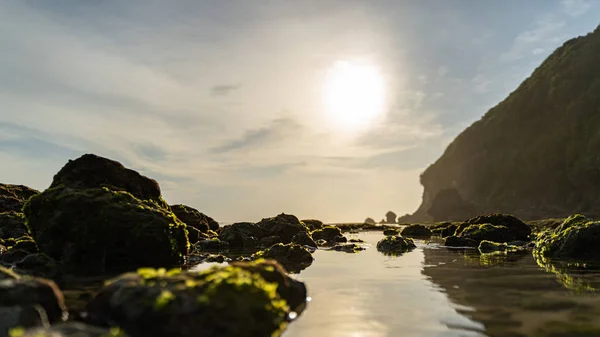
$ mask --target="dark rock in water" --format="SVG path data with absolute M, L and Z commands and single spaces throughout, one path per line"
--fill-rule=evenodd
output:
M 311 265 L 313 261 L 313 257 L 307 249 L 297 244 L 285 244 L 278 243 L 262 251 L 258 252 L 253 255 L 254 258 L 259 258 L 272 259 L 278 262 L 287 270 L 291 272 L 298 272 L 306 268 Z
M 278 236 L 274 235 L 275 236 L 270 236 L 262 238 L 259 242 L 260 246 L 267 248 L 272 246 L 278 243 L 281 243 L 282 239 Z
M 465 229 L 471 225 L 476 224 L 490 224 L 496 226 L 504 226 L 510 231 L 512 239 L 508 239 L 508 241 L 495 241 L 497 242 L 505 242 L 517 240 L 528 241 L 531 233 L 531 228 L 526 224 L 514 216 L 505 214 L 490 214 L 476 217 L 468 220 L 458 226 L 455 235 L 460 236 Z M 492 241 L 496 240 L 489 240 Z
M 67 312 L 62 294 L 54 282 L 48 280 L 28 277 L 21 277 L 0 267 L 0 303 L 0 307 L 16 307 L 29 308 L 38 305 L 44 309 L 50 323 L 61 321 L 66 318 Z
M 402 230 L 401 234 L 403 237 L 418 238 L 428 239 L 432 236 L 432 232 L 426 227 L 422 225 L 418 224 L 414 224 L 406 227 Z
M 479 243 L 478 249 L 481 254 L 504 253 L 511 253 L 524 252 L 526 251 L 524 247 L 519 245 L 515 245 L 506 243 L 501 243 L 484 240 Z
M 179 221 L 169 209 L 158 206 L 156 202 L 141 200 L 127 192 L 111 190 L 105 187 L 101 188 L 75 189 L 59 186 L 47 190 L 29 199 L 24 209 L 32 234 L 41 252 L 61 262 L 69 271 L 77 273 L 101 273 L 111 271 L 118 271 L 145 266 L 172 266 L 181 264 L 188 253 L 189 245 L 185 224 Z M 128 185 L 139 193 L 146 191 L 142 186 L 136 189 Z M 100 178 L 91 178 L 86 184 Z M 72 174 L 79 176 L 78 171 Z
M 308 233 L 308 229 L 304 223 L 300 222 L 296 216 L 292 215 L 285 214 L 281 214 L 274 217 L 262 219 L 261 221 L 256 224 L 259 228 L 261 228 L 267 232 L 269 236 L 275 235 L 280 237 L 283 243 L 291 243 L 294 236 L 299 233 Z
M 343 237 L 342 232 L 339 228 L 332 226 L 324 226 L 324 227 L 311 233 L 312 238 L 317 241 L 322 239 L 329 242 L 339 242 L 339 237 Z
M 6 212 L 0 213 L 0 239 L 18 238 L 24 236 L 29 235 L 25 222 L 24 214 L 10 211 Z
M 252 223 L 243 222 L 241 223 L 236 223 L 222 228 L 219 234 L 219 239 L 228 243 L 231 248 L 253 248 L 257 247 L 259 240 L 268 236 L 269 236 L 268 232 L 265 230 Z
M 352 244 L 340 244 L 333 247 L 328 250 L 350 253 L 356 253 L 366 249 L 354 243 L 350 243 Z
M 191 207 L 178 204 L 180 205 L 170 205 L 171 209 L 176 216 L 183 222 L 188 226 L 194 227 L 202 232 L 206 232 L 209 230 L 213 230 L 215 231 L 219 229 L 219 224 L 212 218 L 206 215 Z
M 45 327 L 33 328 L 23 331 L 23 334 L 19 334 L 18 337 L 127 337 L 124 331 L 116 327 L 106 328 L 102 328 L 88 325 L 76 322 L 68 322 L 54 325 L 50 327 Z
M 271 261 L 262 260 L 249 263 L 234 263 L 226 267 L 215 267 L 202 272 L 185 272 L 148 269 L 142 269 L 135 273 L 125 274 L 109 282 L 88 304 L 86 308 L 88 323 L 101 326 L 119 326 L 131 337 L 161 336 L 182 337 L 230 337 L 279 336 L 286 327 L 291 317 L 302 312 L 306 303 L 306 289 L 304 284 L 289 277 L 279 265 Z
M 60 280 L 64 272 L 63 266 L 55 260 L 45 254 L 32 254 L 25 257 L 21 260 L 15 263 L 15 271 L 22 275 L 29 275 L 53 280 L 55 281 Z
M 397 255 L 402 254 L 415 248 L 416 246 L 411 238 L 405 238 L 401 236 L 388 236 L 381 240 L 377 244 L 377 250 L 387 255 Z
M 11 249 L 6 252 L 0 255 L 0 263 L 6 265 L 11 265 L 16 262 L 20 261 L 30 254 L 29 252 L 23 250 L 15 249 Z
M 186 229 L 188 233 L 188 239 L 190 244 L 195 244 L 200 241 L 205 239 L 209 239 L 210 238 L 208 234 L 202 232 L 195 228 L 190 226 L 186 226 Z
M 503 243 L 508 242 L 514 240 L 514 236 L 507 227 L 503 226 L 497 226 L 489 224 L 478 224 L 474 225 L 470 225 L 463 230 L 459 236 L 463 238 L 471 239 L 479 243 L 484 240 L 495 242 L 499 242 Z
M 215 252 L 227 250 L 229 248 L 229 244 L 228 243 L 217 238 L 212 238 L 210 239 L 205 239 L 200 241 L 196 244 L 194 246 L 196 250 L 201 251 Z
M 0 213 L 5 212 L 21 212 L 24 204 L 30 197 L 34 195 L 39 193 L 39 191 L 30 188 L 22 185 L 0 184 Z
M 317 247 L 317 245 L 309 233 L 305 232 L 301 232 L 297 234 L 292 238 L 292 243 L 295 243 L 304 246 Z
M 467 247 L 478 247 L 479 243 L 479 242 L 472 239 L 468 238 L 454 236 L 450 236 L 445 238 L 444 245 L 448 247 L 458 247 L 462 248 Z
M 32 254 L 39 252 L 39 250 L 36 243 L 35 242 L 31 237 L 27 235 L 19 238 L 16 240 L 14 246 L 10 249 L 13 249 L 22 250 Z
M 364 243 L 364 240 L 360 239 L 349 239 L 351 240 L 347 240 L 351 243 Z
M 308 219 L 306 220 L 302 220 L 302 221 L 307 227 L 310 231 L 313 231 L 319 229 L 323 227 L 323 222 L 319 220 L 312 219 Z
M 442 238 L 445 238 L 454 235 L 457 229 L 458 229 L 458 225 L 456 224 L 451 224 L 446 227 L 442 229 L 441 234 Z
M 400 235 L 400 231 L 398 229 L 388 228 L 383 231 L 383 234 L 387 236 L 396 236 Z
M 568 218 L 559 226 L 555 229 L 543 233 L 537 238 L 534 253 L 538 257 L 544 259 L 572 259 L 584 262 L 589 262 L 598 267 L 600 258 L 600 221 L 593 221 L 580 214 L 576 214 Z
M 58 187 L 64 187 L 68 189 L 95 189 L 105 187 L 113 191 L 124 191 L 143 201 L 152 201 L 156 203 L 161 207 L 168 208 L 168 206 L 161 196 L 160 187 L 156 181 L 144 176 L 133 170 L 126 168 L 119 162 L 91 154 L 86 154 L 75 160 L 71 160 L 55 175 L 52 183 L 50 189 Z
M 336 243 L 346 243 L 348 240 L 345 236 L 341 235 L 336 237 L 335 237 L 333 241 L 331 242 Z

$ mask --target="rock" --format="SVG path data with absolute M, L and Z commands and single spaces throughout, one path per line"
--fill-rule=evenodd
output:
M 470 225 L 463 230 L 459 236 L 463 238 L 471 239 L 479 243 L 484 240 L 495 242 L 505 243 L 514 240 L 514 236 L 507 227 L 503 226 L 497 226 L 490 224 L 478 224 L 474 225 Z
M 0 184 L 0 213 L 5 212 L 21 212 L 23 206 L 28 199 L 32 196 L 39 193 L 39 191 L 30 188 L 22 185 Z
M 462 237 L 458 237 L 453 235 L 445 238 L 444 245 L 448 247 L 466 248 L 467 247 L 478 247 L 479 243 L 479 242 L 469 238 Z
M 383 231 L 383 234 L 387 236 L 396 236 L 400 235 L 400 231 L 398 229 L 388 228 Z
M 310 231 L 313 231 L 319 229 L 323 227 L 323 222 L 319 220 L 312 219 L 308 219 L 306 220 L 302 220 L 302 221 L 307 227 Z
M 318 247 L 319 246 L 324 246 L 328 245 L 328 242 L 327 241 L 323 239 L 320 239 L 316 241 Z
M 0 307 L 18 307 L 26 309 L 38 305 L 45 310 L 46 317 L 50 323 L 66 320 L 67 312 L 62 294 L 54 282 L 48 280 L 28 277 L 22 277 L 10 272 L 5 269 L 0 267 Z
M 0 255 L 0 263 L 6 265 L 11 265 L 19 261 L 20 261 L 30 254 L 30 253 L 23 250 L 17 249 L 11 249 L 6 252 Z
M 7 247 L 3 245 L 0 242 L 0 255 L 1 255 L 7 251 Z M 0 259 L 1 261 L 1 257 Z
M 510 241 L 517 240 L 528 241 L 531 233 L 531 228 L 526 224 L 514 216 L 505 214 L 491 214 L 476 217 L 468 220 L 460 225 L 457 229 L 455 235 L 460 236 L 463 231 L 472 224 L 490 224 L 496 226 L 504 226 L 510 231 L 512 239 L 507 240 Z
M 18 238 L 24 236 L 29 235 L 28 230 L 25 224 L 25 218 L 23 214 L 11 211 L 7 212 L 0 213 L 0 239 Z
M 261 221 L 256 224 L 259 228 L 261 228 L 267 232 L 269 236 L 275 235 L 280 237 L 283 243 L 291 243 L 293 237 L 299 233 L 308 233 L 308 229 L 304 223 L 300 222 L 296 216 L 284 214 L 281 214 L 274 217 L 262 219 Z
M 327 241 L 330 242 L 338 242 L 341 236 L 342 238 L 343 236 L 341 231 L 339 228 L 332 226 L 322 226 L 324 227 L 320 229 L 312 232 L 311 235 L 313 239 L 318 241 L 322 239 Z
M 50 327 L 42 327 L 29 329 L 22 331 L 22 335 L 19 331 L 18 337 L 127 337 L 127 335 L 120 329 L 116 327 L 107 328 L 103 328 L 92 326 L 77 322 L 67 322 L 54 325 Z
M 593 221 L 579 214 L 575 214 L 568 218 L 559 226 L 555 229 L 544 232 L 537 238 L 534 253 L 539 258 L 543 260 L 548 259 L 565 259 L 576 260 L 582 262 L 588 262 L 597 267 L 600 257 L 600 221 Z
M 206 232 L 209 230 L 213 230 L 215 231 L 219 229 L 219 224 L 212 218 L 206 215 L 191 207 L 183 205 L 170 205 L 171 209 L 176 216 L 183 222 L 187 225 L 195 228 L 202 232 Z
M 366 218 L 364 221 L 365 224 L 372 225 L 376 225 L 376 221 L 374 219 L 370 218 Z
M 226 267 L 216 267 L 200 272 L 185 272 L 148 269 L 142 269 L 135 273 L 124 274 L 109 282 L 88 304 L 85 310 L 87 314 L 86 321 L 90 324 L 102 326 L 118 325 L 131 337 L 156 336 L 187 337 L 230 337 L 279 336 L 286 327 L 291 317 L 302 312 L 306 303 L 306 290 L 305 285 L 287 276 L 282 268 L 274 262 L 261 260 L 249 263 L 233 263 Z
M 388 236 L 381 240 L 377 244 L 377 250 L 387 255 L 397 255 L 402 254 L 415 248 L 416 246 L 411 238 L 405 238 L 401 236 Z
M 217 252 L 226 250 L 229 248 L 229 244 L 227 242 L 223 241 L 222 241 L 218 238 L 212 238 L 210 239 L 205 239 L 200 241 L 194 246 L 198 251 Z
M 15 263 L 15 271 L 20 274 L 25 275 L 29 275 L 53 280 L 55 281 L 60 280 L 63 274 L 63 266 L 46 254 L 30 254 L 19 261 Z
M 37 253 L 39 250 L 37 245 L 33 239 L 29 236 L 24 236 L 17 239 L 11 249 L 13 249 L 22 250 L 32 254 Z
M 316 247 L 317 247 L 317 245 L 309 233 L 305 232 L 299 232 L 299 233 L 295 235 L 292 239 L 292 243 L 295 243 L 303 246 Z
M 458 229 L 458 225 L 456 224 L 451 224 L 449 225 L 443 229 L 442 228 L 441 234 L 442 238 L 445 238 L 454 235 L 457 229 Z
M 513 245 L 505 243 L 501 243 L 484 240 L 479 243 L 478 249 L 481 254 L 505 253 L 525 252 L 525 249 L 523 246 Z
M 329 249 L 329 250 L 350 253 L 356 253 L 366 249 L 354 243 L 350 243 L 352 244 L 339 244 Z
M 394 212 L 390 211 L 389 210 L 386 214 L 386 220 L 385 222 L 389 224 L 392 223 L 397 223 L 396 220 L 397 216 Z
M 28 220 L 28 224 L 41 252 L 59 261 L 71 272 L 88 274 L 118 271 L 145 266 L 173 266 L 181 264 L 188 253 L 189 245 L 185 224 L 179 221 L 168 208 L 159 207 L 155 201 L 140 200 L 128 192 L 111 190 L 105 187 L 101 188 L 75 189 L 58 186 L 47 190 L 31 198 L 24 207 L 24 212 Z M 144 186 L 137 188 L 127 185 L 139 193 L 149 193 Z M 81 182 L 86 185 L 99 177 Z
M 253 248 L 257 247 L 259 240 L 268 236 L 269 236 L 268 232 L 265 230 L 252 223 L 243 222 L 241 223 L 235 223 L 231 225 L 222 227 L 222 228 L 219 234 L 219 239 L 228 243 L 231 248 L 241 249 L 242 248 Z
M 40 326 L 44 325 L 44 319 L 45 313 L 36 306 L 0 306 L 0 336 L 24 336 L 23 332 L 25 328 Z
M 159 206 L 168 209 L 168 206 L 161 196 L 160 187 L 156 181 L 144 176 L 133 170 L 126 168 L 119 162 L 91 154 L 86 154 L 75 160 L 71 160 L 55 175 L 50 188 L 63 187 L 69 189 L 95 189 L 105 187 L 113 191 L 124 191 L 129 193 L 138 199 L 146 202 L 151 201 L 155 203 Z
M 360 239 L 350 239 L 349 242 L 354 243 L 364 243 L 364 240 Z
M 414 224 L 406 227 L 402 230 L 401 235 L 404 237 L 418 238 L 427 239 L 431 237 L 432 236 L 432 232 L 426 227 L 422 225 L 418 224 Z
M 270 247 L 278 243 L 281 243 L 282 239 L 278 236 L 274 235 L 275 236 L 270 236 L 262 238 L 259 242 L 260 246 L 266 248 Z
M 306 268 L 312 264 L 313 258 L 309 251 L 305 248 L 297 244 L 286 244 L 278 243 L 262 251 L 255 253 L 252 257 L 257 258 L 272 259 L 278 262 L 287 270 L 291 272 L 298 272 Z
M 202 240 L 210 238 L 209 237 L 209 236 L 195 228 L 190 226 L 186 226 L 186 229 L 188 233 L 188 240 L 191 245 L 195 244 Z

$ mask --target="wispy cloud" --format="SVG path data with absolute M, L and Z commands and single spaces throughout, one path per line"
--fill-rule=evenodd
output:
M 565 12 L 569 15 L 574 17 L 582 15 L 589 11 L 593 6 L 592 2 L 588 0 L 563 0 L 561 3 Z
M 255 147 L 279 140 L 287 135 L 294 134 L 301 126 L 295 121 L 289 118 L 281 118 L 272 121 L 265 127 L 247 131 L 239 138 L 229 140 L 210 149 L 210 153 L 218 154 Z
M 241 88 L 241 84 L 226 84 L 222 85 L 216 85 L 211 88 L 211 94 L 214 96 L 225 96 Z
M 553 46 L 562 41 L 567 37 L 563 31 L 567 23 L 553 14 L 548 14 L 535 22 L 533 28 L 521 33 L 514 39 L 514 43 L 510 50 L 500 55 L 500 61 L 507 62 L 513 62 L 524 58 L 531 55 L 535 55 L 539 54 L 539 50 Z

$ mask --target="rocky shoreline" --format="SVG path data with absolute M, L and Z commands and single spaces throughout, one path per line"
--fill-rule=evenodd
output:
M 484 215 L 462 222 L 446 222 L 428 226 L 415 223 L 407 226 L 367 224 L 326 225 L 317 219 L 301 220 L 289 213 L 266 218 L 256 223 L 244 222 L 221 226 L 212 218 L 189 206 L 168 204 L 162 197 L 158 183 L 112 160 L 88 154 L 66 164 L 55 176 L 49 188 L 41 192 L 19 185 L 0 184 L 0 311 L 7 314 L 0 315 L 0 336 L 225 336 L 277 336 L 306 308 L 307 286 L 288 275 L 309 267 L 313 261 L 312 253 L 318 249 L 356 254 L 364 249 L 360 242 L 347 239 L 343 233 L 370 230 L 382 231 L 385 236 L 377 245 L 377 250 L 386 255 L 400 255 L 417 247 L 412 239 L 428 240 L 432 237 L 442 237 L 447 248 L 476 250 L 481 256 L 509 256 L 515 254 L 533 254 L 542 266 L 550 270 L 563 268 L 566 260 L 569 265 L 592 266 L 600 255 L 600 223 L 577 214 L 567 219 L 526 224 L 512 215 L 498 214 Z M 199 271 L 188 270 L 195 265 L 212 262 L 227 263 Z

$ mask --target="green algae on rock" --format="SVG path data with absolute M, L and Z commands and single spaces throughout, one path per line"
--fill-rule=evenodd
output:
M 531 228 L 526 224 L 514 216 L 506 214 L 490 214 L 488 215 L 483 215 L 467 220 L 459 225 L 454 235 L 459 236 L 470 226 L 475 225 L 487 224 L 499 227 L 500 226 L 507 228 L 509 234 L 506 235 L 505 241 L 498 241 L 491 239 L 487 239 L 491 241 L 502 242 L 514 241 L 519 240 L 524 241 L 528 241 L 531 233 Z
M 0 213 L 5 212 L 21 212 L 22 208 L 26 201 L 32 196 L 39 193 L 39 191 L 30 188 L 26 186 L 21 185 L 3 184 L 0 183 Z
M 526 251 L 523 246 L 516 245 L 508 243 L 501 243 L 484 240 L 479 243 L 478 250 L 481 254 L 485 254 L 504 253 L 502 254 L 511 253 L 517 253 Z
M 383 233 L 386 236 L 396 236 L 400 235 L 400 231 L 398 229 L 392 228 L 388 228 L 384 230 Z
M 265 218 L 256 224 L 256 226 L 264 230 L 268 233 L 268 236 L 279 236 L 284 244 L 291 243 L 294 236 L 300 233 L 308 233 L 308 227 L 297 218 L 296 216 L 282 213 L 274 217 L 269 218 Z
M 141 200 L 126 191 L 113 191 L 106 187 L 102 188 L 73 189 L 64 186 L 55 186 L 31 198 L 24 207 L 28 226 L 39 247 L 40 251 L 61 262 L 72 272 L 99 273 L 149 266 L 163 267 L 181 264 L 188 253 L 189 245 L 186 226 L 176 218 L 172 212 L 152 201 Z
M 278 243 L 262 251 L 257 252 L 252 256 L 255 258 L 273 259 L 280 263 L 285 269 L 291 272 L 298 272 L 306 268 L 311 265 L 314 259 L 309 251 L 301 245 L 292 243 L 293 244 L 286 244 Z
M 334 246 L 327 250 L 336 251 L 350 253 L 357 253 L 366 249 L 364 248 L 359 245 L 354 243 L 349 243 L 351 244 L 339 244 Z
M 196 209 L 189 206 L 179 204 L 177 205 L 171 205 L 170 207 L 172 211 L 177 217 L 177 218 L 183 222 L 189 227 L 195 228 L 204 233 L 208 232 L 210 229 L 215 231 L 219 229 L 219 224 L 212 218 L 202 213 Z
M 26 330 L 17 328 L 12 330 L 8 337 L 127 337 L 123 330 L 117 327 L 103 328 L 92 326 L 77 322 L 67 322 L 45 327 L 31 328 Z
M 381 240 L 377 244 L 377 250 L 387 255 L 399 255 L 409 251 L 417 247 L 416 246 L 411 238 L 405 238 L 401 236 L 388 236 Z
M 299 233 L 295 235 L 292 239 L 292 243 L 295 243 L 303 246 L 316 247 L 318 247 L 316 243 L 308 232 L 299 232 Z
M 560 225 L 556 229 L 547 231 L 543 233 L 537 238 L 534 253 L 538 257 L 544 259 L 563 259 L 576 260 L 580 262 L 590 262 L 597 266 L 600 258 L 600 221 L 593 221 L 580 214 L 576 214 L 568 218 Z
M 406 237 L 423 239 L 427 239 L 431 237 L 433 234 L 430 229 L 420 224 L 414 224 L 406 227 L 402 230 L 401 235 L 401 236 Z
M 161 336 L 186 337 L 234 337 L 279 336 L 293 317 L 302 311 L 306 303 L 306 288 L 302 283 L 289 277 L 279 265 L 271 261 L 258 260 L 250 263 L 234 263 L 226 267 L 215 267 L 202 272 L 186 272 L 149 269 L 142 269 L 137 272 L 124 274 L 108 282 L 88 304 L 86 308 L 86 321 L 90 324 L 102 326 L 119 325 L 130 337 Z
M 314 219 L 303 219 L 305 220 L 301 220 L 307 227 L 310 231 L 314 231 L 314 230 L 322 228 L 324 224 L 323 223 L 322 221 Z
M 269 236 L 268 232 L 264 229 L 257 226 L 256 224 L 248 222 L 241 222 L 239 223 L 235 223 L 228 226 L 224 226 L 220 231 L 219 235 L 219 239 L 228 243 L 231 248 L 241 249 L 242 248 L 256 248 L 259 244 L 259 240 Z
M 343 236 L 342 232 L 339 227 L 331 226 L 324 226 L 320 229 L 316 230 L 311 233 L 312 238 L 317 241 L 320 240 L 324 240 L 331 243 L 339 242 Z

